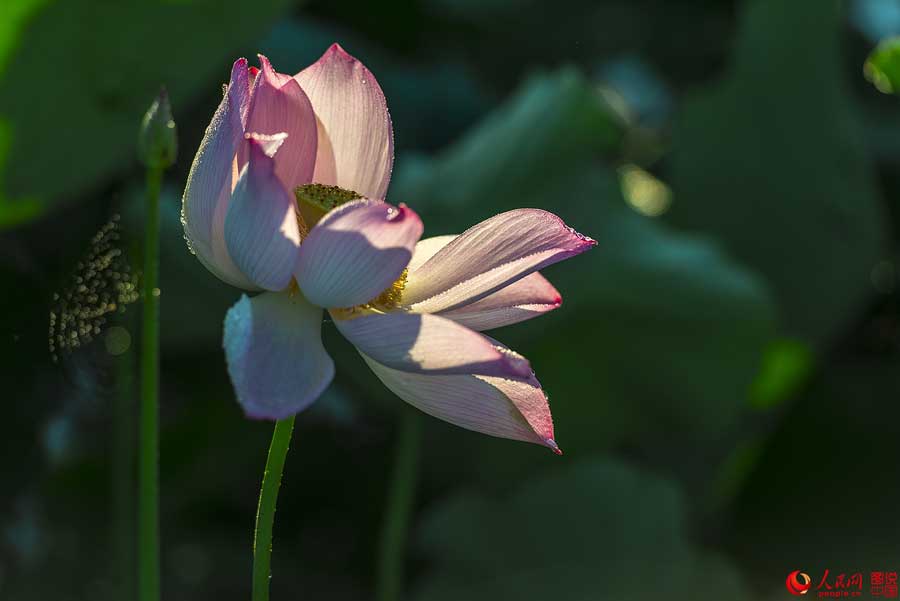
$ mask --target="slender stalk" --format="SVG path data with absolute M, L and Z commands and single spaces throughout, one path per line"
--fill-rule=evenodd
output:
M 159 601 L 160 597 L 159 470 L 159 410 L 158 395 L 159 373 L 159 201 L 163 167 L 148 167 L 146 183 L 147 187 L 143 284 L 143 305 L 141 348 L 141 384 L 138 517 L 139 527 L 138 558 L 138 581 L 139 601 Z
M 260 492 L 254 535 L 253 554 L 252 601 L 267 601 L 269 597 L 269 587 L 271 576 L 271 560 L 273 528 L 277 499 L 281 483 L 283 470 L 292 435 L 295 418 L 292 416 L 276 422 L 269 450 Z
M 134 595 L 135 557 L 135 432 L 134 416 L 135 402 L 134 374 L 135 368 L 133 351 L 114 358 L 116 367 L 116 389 L 113 407 L 113 429 L 111 438 L 112 464 L 112 514 L 111 555 L 112 579 L 114 587 L 112 599 L 126 599 Z
M 381 534 L 376 585 L 376 601 L 397 601 L 401 599 L 404 576 L 405 553 L 408 529 L 415 492 L 421 443 L 421 417 L 416 411 L 406 410 L 402 418 L 395 450 L 393 471 L 387 498 L 385 516 Z

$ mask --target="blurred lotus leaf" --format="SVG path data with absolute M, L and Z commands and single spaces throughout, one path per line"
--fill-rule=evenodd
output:
M 554 411 L 558 439 L 565 452 L 583 452 L 623 441 L 637 442 L 643 434 L 654 431 L 676 436 L 717 437 L 734 421 L 744 406 L 764 348 L 774 332 L 774 310 L 765 286 L 754 275 L 737 266 L 709 242 L 677 233 L 625 205 L 616 175 L 602 165 L 602 157 L 616 151 L 623 127 L 596 91 L 576 73 L 568 70 L 534 79 L 480 126 L 441 156 L 399 169 L 395 196 L 422 210 L 429 235 L 457 232 L 498 211 L 520 206 L 544 208 L 562 216 L 570 225 L 600 241 L 598 247 L 589 253 L 543 271 L 564 295 L 564 307 L 545 316 L 492 334 L 530 358 L 538 374 L 565 374 L 565 378 L 543 379 Z M 535 458 L 513 443 L 498 444 L 479 436 L 461 451 L 478 456 L 478 469 L 527 470 Z
M 870 273 L 885 245 L 883 213 L 871 165 L 865 155 L 851 103 L 841 77 L 839 3 L 816 0 L 756 0 L 746 3 L 732 71 L 721 85 L 688 101 L 674 132 L 671 178 L 674 196 L 671 218 L 678 225 L 714 234 L 736 257 L 761 273 L 771 284 L 788 334 L 813 343 L 825 343 L 857 315 L 871 290 Z
M 815 357 L 808 346 L 798 341 L 789 339 L 780 339 L 772 342 L 765 352 L 762 368 L 753 385 L 750 401 L 753 407 L 764 409 L 775 407 L 795 396 L 811 377 L 815 362 Z
M 141 114 L 162 83 L 166 82 L 176 111 L 200 90 L 217 88 L 228 73 L 233 50 L 252 43 L 288 6 L 291 0 L 263 0 L 247 11 L 244 2 L 204 0 L 142 3 L 89 1 L 29 3 L 30 10 L 12 11 L 21 17 L 0 28 L 0 93 L 0 227 L 10 226 L 41 214 L 53 206 L 83 193 L 135 157 L 134 141 Z
M 620 601 L 727 599 L 736 601 L 749 598 L 738 574 L 727 562 L 690 544 L 685 519 L 685 499 L 672 483 L 617 462 L 607 460 L 579 463 L 544 478 L 530 480 L 508 498 L 491 499 L 479 494 L 457 494 L 427 513 L 419 538 L 424 551 L 434 559 L 434 569 L 416 586 L 414 601 L 492 600 L 496 599 L 590 601 L 613 599 Z
M 770 435 L 733 508 L 732 534 L 727 546 L 743 559 L 741 566 L 763 573 L 774 573 L 802 557 L 808 570 L 831 568 L 834 574 L 835 548 L 840 550 L 840 566 L 893 566 L 900 562 L 900 550 L 896 544 L 900 531 L 895 515 L 900 499 L 900 490 L 894 469 L 883 463 L 900 455 L 900 405 L 884 400 L 900 398 L 900 373 L 896 359 L 867 361 L 856 359 L 834 361 L 827 370 L 820 371 Z
M 900 36 L 887 39 L 881 42 L 869 56 L 864 65 L 864 73 L 867 79 L 872 82 L 878 90 L 884 93 L 900 93 Z
M 612 156 L 620 148 L 625 130 L 624 121 L 574 69 L 564 69 L 557 72 L 529 79 L 514 98 L 499 107 L 458 143 L 452 146 L 424 169 L 402 171 L 395 176 L 393 196 L 435 213 L 442 209 L 452 211 L 447 217 L 461 223 L 471 222 L 473 208 L 483 212 L 522 206 L 542 193 L 547 182 L 545 174 L 552 174 L 550 184 L 580 171 L 603 156 Z

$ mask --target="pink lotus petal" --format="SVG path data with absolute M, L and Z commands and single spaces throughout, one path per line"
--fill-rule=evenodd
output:
M 229 252 L 235 263 L 250 281 L 261 288 L 276 291 L 285 289 L 291 280 L 299 248 L 300 239 L 294 201 L 276 175 L 274 160 L 264 152 L 273 148 L 272 137 L 265 137 L 251 134 L 248 140 L 250 158 L 234 190 L 225 223 L 225 240 Z
M 335 324 L 344 336 L 361 352 L 386 366 L 404 371 L 437 374 L 476 374 L 506 377 L 529 377 L 532 373 L 530 364 L 524 357 L 507 349 L 484 336 L 440 316 L 398 312 L 383 314 L 373 314 L 345 320 L 336 319 Z
M 474 226 L 448 243 L 414 271 L 410 272 L 407 286 L 403 294 L 403 303 L 413 311 L 429 313 L 452 310 L 477 301 L 543 267 L 584 252 L 596 244 L 594 240 L 581 235 L 564 224 L 560 218 L 548 212 L 536 209 L 518 209 L 495 216 Z
M 472 329 L 481 331 L 513 324 L 532 318 L 559 307 L 562 301 L 561 294 L 540 274 L 535 272 L 473 303 L 439 314 Z M 420 240 L 415 248 L 408 268 L 410 272 L 414 272 L 445 246 L 457 237 L 456 235 L 445 235 Z
M 390 368 L 363 354 L 363 358 L 379 379 L 400 398 L 432 416 L 464 428 L 493 436 L 541 444 L 559 453 L 559 449 L 554 440 L 553 425 L 547 398 L 535 377 L 516 379 L 471 375 L 440 375 L 413 373 Z
M 239 59 L 234 63 L 228 88 L 207 129 L 191 168 L 183 197 L 182 217 L 186 237 L 192 251 L 211 272 L 225 282 L 244 289 L 256 289 L 234 264 L 224 245 L 224 222 L 233 186 L 237 178 L 234 168 L 234 159 L 239 146 L 243 141 L 242 113 L 246 111 L 249 98 L 247 59 Z
M 317 149 L 317 131 L 316 118 L 310 101 L 297 82 L 290 76 L 277 73 L 265 56 L 259 55 L 262 68 L 255 79 L 246 130 L 263 134 L 288 133 L 287 139 L 275 158 L 276 173 L 288 190 L 312 181 Z
M 361 199 L 344 204 L 327 213 L 310 232 L 301 245 L 295 272 L 297 282 L 308 299 L 316 305 L 328 308 L 352 307 L 372 300 L 397 280 L 409 262 L 413 249 L 423 230 L 422 222 L 416 213 L 403 205 L 395 207 L 380 201 Z
M 473 303 L 448 311 L 440 312 L 441 315 L 474 330 L 482 331 L 513 324 L 533 318 L 559 307 L 562 303 L 562 297 L 552 284 L 538 272 L 534 272 L 519 280 Z
M 257 418 L 280 419 L 298 413 L 315 401 L 330 383 L 334 374 L 334 364 L 322 345 L 321 336 L 322 310 L 309 304 L 299 294 L 281 293 L 264 293 L 250 299 L 245 295 L 227 312 L 224 331 L 224 345 L 228 369 L 240 404 L 248 416 Z
M 359 61 L 347 53 L 337 44 L 333 44 L 317 62 L 294 76 L 311 101 L 320 125 L 318 153 L 313 181 L 355 191 L 363 196 L 375 199 L 384 199 L 389 184 L 393 160 L 393 135 L 391 122 L 383 92 L 372 73 Z
M 414 248 L 413 255 L 408 266 L 409 272 L 414 272 L 442 248 L 458 236 L 457 235 L 445 235 L 426 238 L 419 241 Z

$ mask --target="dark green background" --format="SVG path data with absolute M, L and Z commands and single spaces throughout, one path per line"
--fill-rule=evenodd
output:
M 140 117 L 162 83 L 170 90 L 180 137 L 180 159 L 167 174 L 163 199 L 162 312 L 162 499 L 164 598 L 234 600 L 249 598 L 251 528 L 271 424 L 244 420 L 227 379 L 220 339 L 224 313 L 239 293 L 216 280 L 187 251 L 177 217 L 186 173 L 234 58 L 264 52 L 282 72 L 296 73 L 336 40 L 371 67 L 385 91 L 394 123 L 397 157 L 388 201 L 408 203 L 424 217 L 427 235 L 455 233 L 504 209 L 546 208 L 600 242 L 596 250 L 543 272 L 565 296 L 561 310 L 492 334 L 530 358 L 551 399 L 562 458 L 536 446 L 487 438 L 427 418 L 408 553 L 406 598 L 414 601 L 784 599 L 787 573 L 864 572 L 868 595 L 868 571 L 899 570 L 900 302 L 896 274 L 900 154 L 900 98 L 881 94 L 863 78 L 862 64 L 880 38 L 900 31 L 889 0 L 692 0 L 574 0 L 224 1 L 6 0 L 0 10 L 0 366 L 3 395 L 0 506 L 0 598 L 18 601 L 131 599 L 133 587 L 132 469 L 135 348 L 119 358 L 105 352 L 104 336 L 53 363 L 47 347 L 48 314 L 96 232 L 115 212 L 123 214 L 123 247 L 140 263 L 142 173 L 133 150 Z M 329 323 L 324 338 L 338 364 L 335 382 L 319 403 L 298 418 L 276 521 L 273 600 L 371 600 L 378 536 L 399 417 L 409 409 L 380 384 Z M 637 167 L 669 187 L 670 203 L 658 217 L 636 211 L 622 179 Z M 138 303 L 114 321 L 137 337 Z

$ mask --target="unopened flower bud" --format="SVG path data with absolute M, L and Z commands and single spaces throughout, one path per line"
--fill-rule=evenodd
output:
M 175 123 L 172 116 L 171 106 L 168 97 L 167 91 L 163 88 L 148 109 L 142 120 L 138 140 L 138 152 L 141 162 L 146 166 L 152 168 L 165 168 L 170 166 L 174 163 L 177 153 L 177 132 Z

